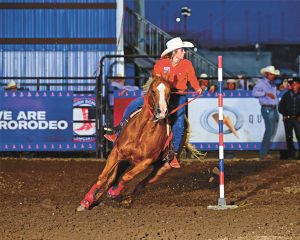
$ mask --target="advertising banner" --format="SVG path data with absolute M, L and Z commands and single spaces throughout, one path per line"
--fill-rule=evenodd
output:
M 252 97 L 250 91 L 224 91 L 223 97 L 223 118 L 224 126 L 223 126 L 225 150 L 256 150 L 260 149 L 260 145 L 262 140 L 265 129 L 264 122 L 261 113 L 261 107 L 257 99 Z M 218 150 L 218 136 L 219 132 L 218 119 L 218 111 L 219 113 L 217 94 L 209 94 L 205 93 L 203 97 L 192 102 L 188 107 L 188 114 L 191 130 L 191 136 L 190 141 L 197 149 L 210 150 Z M 280 116 L 276 134 L 272 141 L 272 149 L 285 149 L 285 133 L 281 114 L 278 115 Z
M 60 151 L 83 150 L 90 150 L 95 149 L 95 144 L 91 142 L 81 141 L 74 139 L 74 132 L 78 132 L 79 127 L 73 129 L 73 119 L 76 120 L 76 113 L 73 118 L 73 109 L 74 99 L 82 98 L 85 99 L 85 95 L 77 95 L 70 92 L 57 92 L 43 91 L 39 92 L 23 91 L 0 91 L 0 151 Z M 84 113 L 78 115 L 83 117 Z
M 117 126 L 120 122 L 122 118 L 124 112 L 126 108 L 130 103 L 131 101 L 140 96 L 141 96 L 142 91 L 127 91 L 124 90 L 120 91 L 114 91 L 114 126 Z

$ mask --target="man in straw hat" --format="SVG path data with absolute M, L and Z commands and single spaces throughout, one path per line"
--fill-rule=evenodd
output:
M 259 99 L 259 102 L 261 106 L 261 113 L 264 120 L 265 126 L 265 130 L 259 154 L 261 160 L 268 159 L 272 158 L 268 154 L 270 148 L 271 140 L 275 135 L 277 129 L 279 117 L 278 111 L 277 109 L 279 92 L 276 87 L 275 80 L 276 76 L 280 74 L 279 70 L 276 70 L 274 66 L 267 66 L 260 71 L 263 76 L 263 78 L 259 80 L 254 87 L 252 93 L 253 96 Z
M 214 93 L 216 90 L 216 86 L 212 84 L 209 84 L 208 75 L 206 73 L 202 73 L 200 76 L 199 82 L 200 80 L 200 86 L 202 89 L 202 91 L 208 91 L 212 93 Z
M 228 79 L 226 82 L 226 90 L 236 90 L 237 88 L 237 80 L 235 79 Z
M 194 68 L 191 62 L 184 58 L 185 54 L 185 48 L 195 47 L 192 43 L 184 41 L 183 42 L 181 38 L 177 37 L 170 40 L 166 43 L 167 48 L 163 52 L 160 59 L 155 63 L 153 71 L 153 75 L 159 75 L 166 78 L 170 81 L 172 86 L 172 90 L 184 94 L 173 94 L 170 99 L 171 105 L 175 108 L 185 103 L 187 98 L 184 92 L 187 88 L 188 81 L 194 89 L 198 94 L 202 94 L 202 89 L 200 88 L 199 83 L 196 76 Z M 180 165 L 177 158 L 178 158 L 177 154 L 179 151 L 184 129 L 184 123 L 185 107 L 181 107 L 173 116 L 172 114 L 173 119 L 172 120 L 173 124 L 172 128 L 174 149 L 175 152 L 174 157 L 170 162 L 170 166 L 174 168 L 180 168 Z M 133 109 L 137 109 L 142 107 L 143 102 L 143 98 L 139 101 L 133 101 L 134 106 L 129 106 Z M 109 140 L 116 140 L 116 134 L 115 133 L 111 134 L 106 134 L 105 137 Z
M 12 80 L 5 86 L 5 90 L 17 90 L 17 85 L 15 81 L 13 80 Z

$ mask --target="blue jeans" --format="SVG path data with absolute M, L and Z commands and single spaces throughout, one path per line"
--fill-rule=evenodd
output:
M 144 98 L 143 97 L 139 97 L 137 98 L 130 102 L 130 103 L 125 110 L 122 118 L 122 122 L 126 119 L 128 119 L 131 114 L 132 113 L 134 112 L 143 106 L 144 102 Z
M 178 153 L 182 139 L 183 134 L 184 130 L 184 121 L 185 111 L 186 107 L 185 106 L 176 111 L 172 117 L 172 125 L 173 139 L 174 149 L 175 153 Z M 171 107 L 174 108 L 175 108 L 185 103 L 187 98 L 186 99 L 186 95 L 174 95 L 176 96 L 171 96 Z
M 278 124 L 279 116 L 277 109 L 268 108 L 262 107 L 261 109 L 261 113 L 264 120 L 265 126 L 265 130 L 259 154 L 261 159 L 262 158 L 265 157 L 268 153 L 269 151 L 272 138 L 274 137 L 277 129 Z

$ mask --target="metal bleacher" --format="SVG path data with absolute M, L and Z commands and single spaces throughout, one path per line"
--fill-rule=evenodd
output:
M 124 25 L 124 35 L 125 41 L 128 46 L 133 49 L 139 54 L 153 56 L 159 56 L 163 51 L 165 49 L 166 43 L 168 40 L 174 37 L 164 31 L 150 22 L 142 16 L 128 8 L 126 10 Z M 211 77 L 217 77 L 218 68 L 216 65 L 204 57 L 195 52 L 193 49 L 187 49 L 186 58 L 192 61 L 193 65 L 198 76 L 202 73 L 207 73 Z M 138 59 L 135 63 L 140 66 L 144 68 L 151 68 L 155 60 L 156 59 L 151 58 L 147 59 Z M 223 69 L 223 73 L 224 77 L 232 75 L 227 71 Z

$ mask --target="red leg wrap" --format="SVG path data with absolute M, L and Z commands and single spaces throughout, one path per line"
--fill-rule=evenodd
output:
M 108 195 L 112 198 L 117 198 L 120 194 L 124 187 L 124 183 L 122 182 L 120 182 L 116 185 L 111 187 L 108 191 Z
M 92 203 L 96 201 L 97 200 L 96 197 L 97 192 L 98 194 L 99 189 L 99 185 L 95 184 L 94 184 L 87 194 L 85 196 L 83 200 L 81 200 L 80 204 L 84 206 L 85 206 L 85 208 L 89 209 Z

